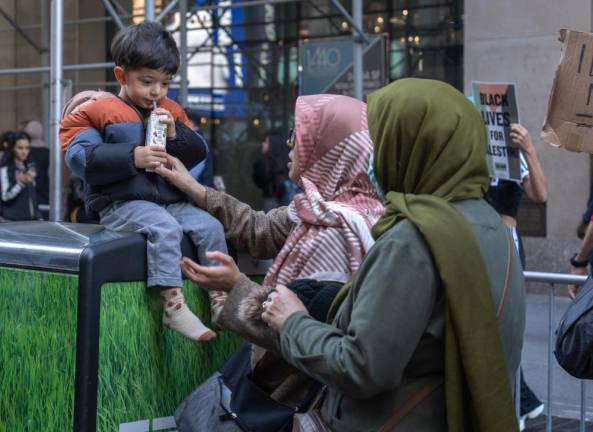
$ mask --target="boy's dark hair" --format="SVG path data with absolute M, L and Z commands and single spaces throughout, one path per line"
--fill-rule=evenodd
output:
M 112 41 L 111 48 L 111 54 L 116 65 L 128 70 L 135 70 L 143 68 L 158 70 L 162 70 L 173 75 L 177 72 L 179 65 L 179 52 L 176 44 L 171 34 L 159 24 L 154 22 L 145 22 L 135 25 L 129 26 L 119 31 Z

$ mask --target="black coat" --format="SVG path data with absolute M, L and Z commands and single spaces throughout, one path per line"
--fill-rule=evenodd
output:
M 2 217 L 6 219 L 15 221 L 39 219 L 39 212 L 37 206 L 37 193 L 35 187 L 32 183 L 25 183 L 21 184 L 16 181 L 16 172 L 25 172 L 17 168 L 13 161 L 0 168 L 1 207 Z

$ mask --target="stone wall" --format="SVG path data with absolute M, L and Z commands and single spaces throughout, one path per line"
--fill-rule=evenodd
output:
M 547 207 L 547 236 L 551 239 L 565 240 L 574 238 L 574 229 L 585 206 L 591 180 L 589 157 L 584 154 L 576 154 L 543 145 L 538 139 L 547 106 L 551 84 L 560 57 L 559 29 L 566 28 L 583 31 L 591 31 L 591 0 L 574 0 L 570 2 L 562 2 L 551 0 L 473 0 L 465 2 L 464 33 L 464 83 L 466 94 L 471 93 L 471 81 L 499 81 L 516 83 L 521 121 L 531 132 L 549 183 L 549 199 Z

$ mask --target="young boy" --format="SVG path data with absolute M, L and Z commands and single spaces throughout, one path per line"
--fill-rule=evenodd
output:
M 113 40 L 111 50 L 115 63 L 114 74 L 121 86 L 118 97 L 99 97 L 81 98 L 82 104 L 74 104 L 61 123 L 60 138 L 66 161 L 72 172 L 86 182 L 85 203 L 88 209 L 99 213 L 101 224 L 115 231 L 132 231 L 145 234 L 147 238 L 148 287 L 159 286 L 164 303 L 163 324 L 190 339 L 204 342 L 215 337 L 215 333 L 204 325 L 187 307 L 182 291 L 180 242 L 184 233 L 188 234 L 197 248 L 199 261 L 207 265 L 216 265 L 205 257 L 206 250 L 227 252 L 222 225 L 213 217 L 189 203 L 186 196 L 155 173 L 146 171 L 166 162 L 163 150 L 145 146 L 146 122 L 156 101 L 157 107 L 154 111 L 167 126 L 166 152 L 180 159 L 190 169 L 206 156 L 206 140 L 188 127 L 188 119 L 181 107 L 166 97 L 169 85 L 179 66 L 179 53 L 173 37 L 157 23 L 146 22 L 122 29 Z M 222 307 L 224 293 L 210 292 L 211 309 L 215 316 Z

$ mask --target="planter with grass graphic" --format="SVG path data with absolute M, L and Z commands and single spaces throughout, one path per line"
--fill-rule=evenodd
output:
M 0 432 L 37 430 L 58 431 L 114 431 L 129 432 L 174 430 L 171 417 L 176 407 L 193 389 L 219 366 L 239 342 L 235 336 L 220 331 L 214 342 L 198 345 L 161 326 L 162 305 L 157 292 L 146 289 L 145 283 L 137 282 L 145 272 L 144 238 L 134 235 L 106 236 L 100 227 L 36 222 L 24 224 L 0 224 L 0 295 L 0 315 L 6 323 L 0 327 Z M 191 309 L 207 323 L 209 319 L 209 304 L 206 294 L 186 281 L 184 294 Z

